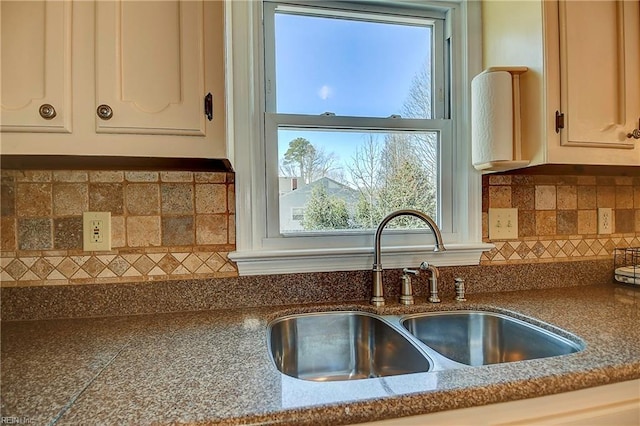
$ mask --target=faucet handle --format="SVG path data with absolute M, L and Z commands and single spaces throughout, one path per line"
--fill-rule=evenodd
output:
M 423 261 L 419 266 L 419 270 L 420 270 L 424 271 L 429 269 L 429 263 L 425 261 Z
M 404 267 L 403 272 L 404 275 L 409 274 L 416 276 L 417 276 L 420 274 L 420 270 L 411 269 L 407 268 L 405 268 Z
M 419 275 L 419 270 L 404 268 L 403 270 L 403 274 L 401 278 L 401 294 L 399 300 L 400 303 L 406 305 L 410 305 L 414 304 L 414 299 L 411 278 L 410 274 L 415 276 Z

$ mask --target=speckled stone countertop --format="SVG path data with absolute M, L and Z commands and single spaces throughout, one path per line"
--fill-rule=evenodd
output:
M 419 414 L 533 397 L 640 378 L 640 289 L 610 284 L 593 286 L 478 294 L 461 303 L 424 304 L 422 298 L 412 308 L 391 304 L 379 310 L 364 303 L 306 305 L 85 319 L 3 322 L 2 327 L 2 416 L 27 419 L 33 424 L 152 424 L 188 423 L 233 424 L 345 424 Z M 512 312 L 552 324 L 580 337 L 587 346 L 583 351 L 565 356 L 452 370 L 343 382 L 309 382 L 282 375 L 269 359 L 266 336 L 268 322 L 284 314 L 328 310 L 360 310 L 382 314 L 397 314 L 450 309 L 477 309 Z

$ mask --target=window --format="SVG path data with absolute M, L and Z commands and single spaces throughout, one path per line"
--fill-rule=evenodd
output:
M 302 230 L 316 234 L 362 231 L 371 232 L 386 215 L 401 208 L 421 209 L 438 221 L 440 146 L 451 144 L 451 121 L 446 116 L 449 79 L 445 67 L 445 59 L 448 55 L 444 32 L 445 13 L 436 10 L 403 12 L 394 8 L 364 7 L 360 4 L 303 5 L 266 1 L 264 7 L 265 140 L 267 149 L 267 186 L 278 179 L 295 178 L 308 188 L 297 194 L 296 201 L 308 209 L 306 220 L 295 224 L 297 229 L 290 229 L 287 221 L 281 221 L 268 232 L 270 236 L 284 235 Z M 278 199 L 268 199 L 268 214 L 290 209 L 291 195 L 280 193 Z M 412 218 L 398 218 L 389 227 L 422 227 L 423 223 Z
M 286 1 L 231 2 L 231 47 L 234 80 L 232 103 L 236 177 L 238 251 L 231 256 L 239 265 L 241 274 L 370 268 L 374 229 L 385 215 L 400 208 L 416 208 L 426 212 L 437 221 L 449 250 L 435 264 L 476 264 L 483 246 L 480 241 L 480 178 L 470 170 L 468 132 L 463 123 L 468 121 L 469 50 L 466 33 L 471 26 L 467 3 L 448 3 L 447 7 L 420 2 L 389 1 L 385 2 L 301 2 Z M 399 218 L 392 221 L 383 241 L 383 265 L 394 267 L 384 256 L 405 262 L 411 258 L 428 258 L 434 240 L 421 223 L 410 218 Z M 247 89 L 239 80 L 246 75 L 250 84 Z M 344 259 L 343 265 L 336 265 L 336 258 Z

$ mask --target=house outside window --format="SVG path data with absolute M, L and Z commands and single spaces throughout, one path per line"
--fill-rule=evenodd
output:
M 312 230 L 316 232 L 334 231 L 343 228 L 339 225 L 345 225 L 356 214 L 355 210 L 359 199 L 359 192 L 345 184 L 338 182 L 327 177 L 322 177 L 297 189 L 288 192 L 279 196 L 280 228 L 286 230 L 287 234 L 297 233 Z M 287 212 L 291 212 L 290 219 Z
M 248 94 L 250 100 L 233 98 L 235 120 L 244 113 L 254 125 L 247 130 L 248 141 L 236 138 L 235 152 L 247 151 L 252 155 L 237 159 L 237 191 L 246 193 L 256 211 L 238 219 L 238 251 L 231 256 L 239 263 L 240 273 L 259 273 L 250 263 L 265 256 L 273 260 L 274 272 L 334 270 L 336 266 L 331 257 L 337 253 L 351 253 L 358 261 L 345 263 L 341 270 L 369 268 L 374 230 L 384 216 L 400 208 L 421 209 L 436 220 L 451 250 L 435 264 L 476 264 L 483 249 L 480 236 L 480 179 L 471 169 L 469 158 L 469 133 L 464 124 L 469 118 L 468 87 L 472 65 L 467 34 L 473 23 L 468 3 L 451 3 L 451 7 L 423 2 L 311 2 L 265 1 L 260 4 L 229 5 L 233 24 L 246 20 L 253 22 L 250 33 L 232 32 L 233 65 L 245 68 L 256 90 Z M 411 249 L 416 260 L 433 246 L 433 236 L 412 218 L 397 218 L 385 232 L 384 245 L 391 247 L 397 259 L 407 258 L 400 253 Z M 300 261 L 306 252 L 315 257 L 311 265 L 290 266 L 292 254 Z M 234 126 L 235 138 L 242 126 Z M 466 246 L 463 254 L 455 245 Z M 242 225 L 251 224 L 246 234 Z

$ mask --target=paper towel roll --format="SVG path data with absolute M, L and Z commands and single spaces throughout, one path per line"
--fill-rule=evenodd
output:
M 512 78 L 510 73 L 505 71 L 496 71 L 494 72 L 485 72 L 478 75 L 472 80 L 471 88 L 472 94 L 472 161 L 473 165 L 497 161 L 508 161 L 513 160 L 513 99 Z

